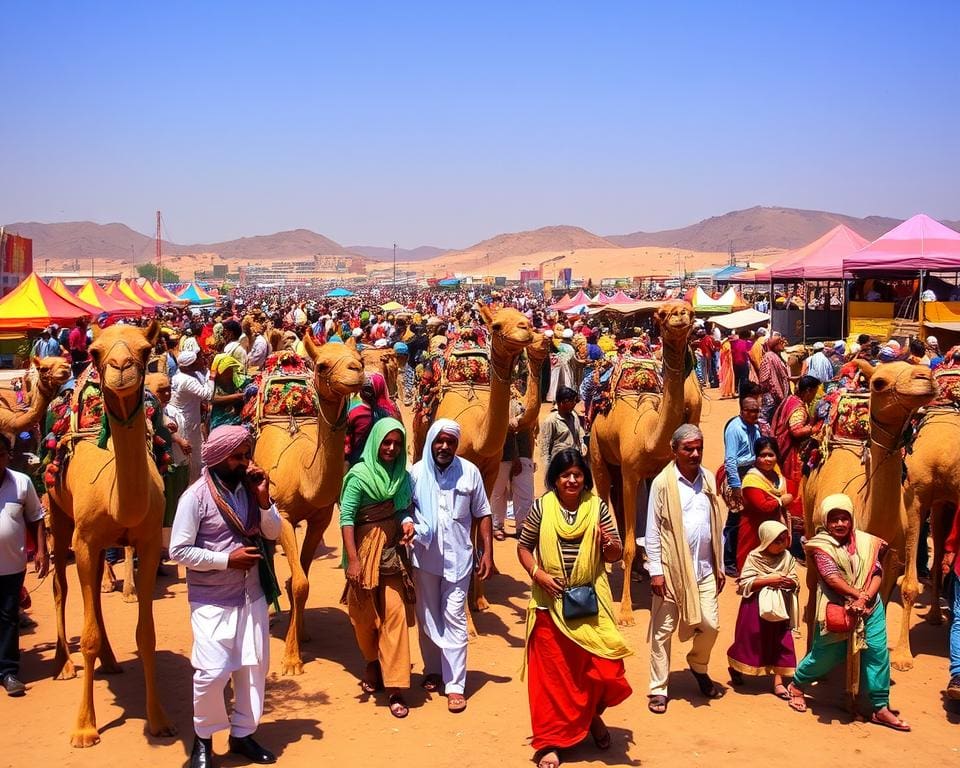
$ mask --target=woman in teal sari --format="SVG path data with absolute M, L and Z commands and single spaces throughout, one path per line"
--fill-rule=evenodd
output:
M 366 662 L 366 671 L 359 685 L 367 695 L 386 688 L 389 693 L 390 713 L 399 718 L 406 717 L 409 711 L 401 692 L 410 686 L 410 659 L 408 629 L 413 625 L 414 591 L 406 564 L 401 556 L 402 546 L 413 538 L 413 521 L 402 522 L 411 507 L 412 494 L 407 468 L 406 430 L 398 420 L 388 417 L 374 423 L 360 459 L 345 476 L 340 499 L 340 521 L 343 543 L 343 561 L 347 582 L 341 602 L 346 604 L 359 646 Z

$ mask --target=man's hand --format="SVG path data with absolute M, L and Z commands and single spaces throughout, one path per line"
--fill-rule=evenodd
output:
M 47 546 L 46 532 L 41 521 L 37 537 L 37 549 L 34 556 L 34 569 L 37 576 L 42 579 L 49 573 L 49 554 Z
M 402 524 L 402 535 L 400 540 L 400 544 L 407 545 L 411 544 L 415 536 L 415 528 L 413 522 L 406 522 Z
M 256 547 L 250 546 L 245 547 L 238 547 L 230 552 L 228 560 L 228 568 L 243 570 L 247 570 L 256 565 L 261 558 L 259 551 Z
M 665 577 L 662 575 L 651 577 L 651 590 L 653 594 L 661 598 L 666 598 L 667 592 Z
M 482 556 L 477 571 L 478 578 L 482 581 L 486 580 L 493 574 L 493 562 L 492 553 L 489 551 L 485 551 Z
M 955 558 L 955 553 L 951 552 L 945 552 L 943 556 L 942 563 L 942 573 L 945 577 L 950 574 Z
M 270 507 L 269 484 L 269 478 L 266 472 L 251 461 L 246 470 L 246 478 L 254 492 L 260 507 L 264 509 Z
M 358 559 L 353 559 L 348 561 L 347 567 L 345 573 L 347 581 L 354 585 L 358 584 L 361 574 L 361 567 Z
M 725 586 L 726 582 L 726 577 L 722 572 L 718 574 L 717 581 L 717 590 L 718 596 L 722 592 Z
M 730 494 L 733 499 L 739 506 L 743 507 L 743 499 L 742 488 L 730 488 Z
M 519 457 L 515 457 L 512 461 L 510 473 L 510 477 L 513 478 L 521 474 L 522 470 L 522 463 Z

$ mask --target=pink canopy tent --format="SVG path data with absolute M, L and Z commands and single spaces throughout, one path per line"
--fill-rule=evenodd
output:
M 625 294 L 622 290 L 618 290 L 616 294 L 611 298 L 609 303 L 616 304 L 627 304 L 636 303 L 636 300 L 632 298 Z
M 561 310 L 573 305 L 571 303 L 571 298 L 569 294 L 564 294 L 564 296 L 549 307 L 551 309 Z
M 881 237 L 843 260 L 843 269 L 845 274 L 868 271 L 953 271 L 960 270 L 960 234 L 924 214 L 917 214 Z
M 841 224 L 813 242 L 799 249 L 792 251 L 765 270 L 775 279 L 840 279 L 843 275 L 843 261 L 868 244 L 868 241 L 853 230 Z M 764 279 L 758 276 L 757 280 Z
M 563 311 L 571 308 L 583 305 L 589 305 L 593 303 L 592 299 L 581 289 L 576 295 L 568 299 L 566 297 L 552 307 L 550 308 Z
M 605 305 L 611 302 L 611 297 L 607 295 L 600 291 L 593 299 L 593 303 L 597 305 Z

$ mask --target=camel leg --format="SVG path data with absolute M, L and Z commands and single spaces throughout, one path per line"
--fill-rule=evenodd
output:
M 73 526 L 68 517 L 51 503 L 50 513 L 48 517 L 53 544 L 52 549 L 54 557 L 52 582 L 56 616 L 57 632 L 57 642 L 54 663 L 54 680 L 60 680 L 76 678 L 76 669 L 71 658 L 65 627 L 65 609 L 68 591 L 68 583 L 66 573 L 67 561 Z
M 621 626 L 633 626 L 635 622 L 632 605 L 631 584 L 632 565 L 636 554 L 636 504 L 637 488 L 641 478 L 637 476 L 626 467 L 622 467 L 623 508 L 623 562 L 624 574 L 619 618 L 618 621 Z
M 75 726 L 70 738 L 73 747 L 89 747 L 99 743 L 100 738 L 97 730 L 93 696 L 94 664 L 100 650 L 101 634 L 95 611 L 96 591 L 102 577 L 103 559 L 99 551 L 93 552 L 87 543 L 76 536 L 75 547 L 77 569 L 84 606 L 84 620 L 80 645 L 84 666 L 83 685 L 80 705 Z
M 305 535 L 300 552 L 300 565 L 306 579 L 308 580 L 310 568 L 317 549 L 323 538 L 324 533 L 330 520 L 332 509 L 322 511 L 320 518 L 314 517 L 308 520 Z M 299 623 L 298 630 L 300 643 L 309 642 L 311 638 L 304 628 L 304 611 L 300 610 L 298 617 Z
M 155 660 L 156 638 L 154 618 L 152 608 L 157 571 L 160 561 L 160 539 L 158 530 L 152 533 L 153 539 L 139 547 L 140 565 L 137 574 L 136 592 L 139 596 L 138 621 L 136 632 L 137 647 L 144 673 L 146 700 L 147 728 L 152 736 L 172 736 L 176 734 L 176 728 L 167 717 L 160 702 L 156 684 L 156 667 Z M 127 552 L 132 562 L 132 547 L 127 547 Z
M 303 664 L 300 652 L 299 630 L 302 625 L 302 617 L 309 591 L 309 583 L 297 555 L 297 546 L 295 530 L 286 517 L 281 517 L 281 532 L 279 541 L 287 558 L 291 573 L 289 592 L 291 606 L 289 624 L 285 642 L 285 650 L 281 665 L 281 675 L 298 675 L 303 673 Z
M 122 598 L 124 602 L 129 603 L 137 602 L 137 594 L 135 578 L 135 570 L 134 566 L 135 554 L 134 546 L 125 546 L 124 551 L 124 584 L 122 594 Z
M 471 580 L 471 584 L 473 596 L 470 606 L 473 610 L 484 611 L 490 609 L 490 604 L 485 595 L 485 585 L 475 574 Z M 480 541 L 479 536 L 479 522 L 475 519 L 472 524 L 472 535 L 475 551 L 479 550 Z
M 898 671 L 908 671 L 913 668 L 914 663 L 909 634 L 914 605 L 920 592 L 916 559 L 923 513 L 921 501 L 908 484 L 904 494 L 904 504 L 907 510 L 907 524 L 905 548 L 905 571 L 901 584 L 901 593 L 902 613 L 898 640 L 890 655 L 891 666 Z
M 98 592 L 95 596 L 93 610 L 100 633 L 100 643 L 98 655 L 100 662 L 99 671 L 104 674 L 121 674 L 123 670 L 117 660 L 108 636 L 102 610 L 102 595 Z M 104 556 L 102 552 L 100 558 L 101 568 L 105 565 Z
M 114 569 L 111 563 L 105 561 L 105 566 L 103 570 L 103 575 L 101 579 L 101 586 L 100 588 L 102 593 L 111 593 L 117 590 L 118 584 L 118 580 Z
M 944 620 L 940 601 L 944 578 L 941 567 L 945 545 L 946 534 L 952 522 L 953 515 L 958 513 L 954 504 L 944 504 L 932 510 L 930 519 L 931 529 L 931 536 L 934 544 L 933 561 L 931 570 L 932 592 L 931 606 L 925 620 L 932 625 L 941 625 Z

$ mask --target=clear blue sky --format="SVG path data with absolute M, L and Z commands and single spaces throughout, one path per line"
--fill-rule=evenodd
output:
M 669 228 L 758 203 L 902 217 L 921 211 L 940 218 L 960 218 L 957 184 L 960 174 L 960 2 L 647 3 L 536 2 L 466 3 L 21 2 L 2 0 L 0 221 L 118 221 L 149 234 L 156 208 L 163 210 L 167 238 L 184 245 L 305 227 L 347 244 L 464 246 L 497 233 L 555 224 L 576 224 L 602 234 Z

